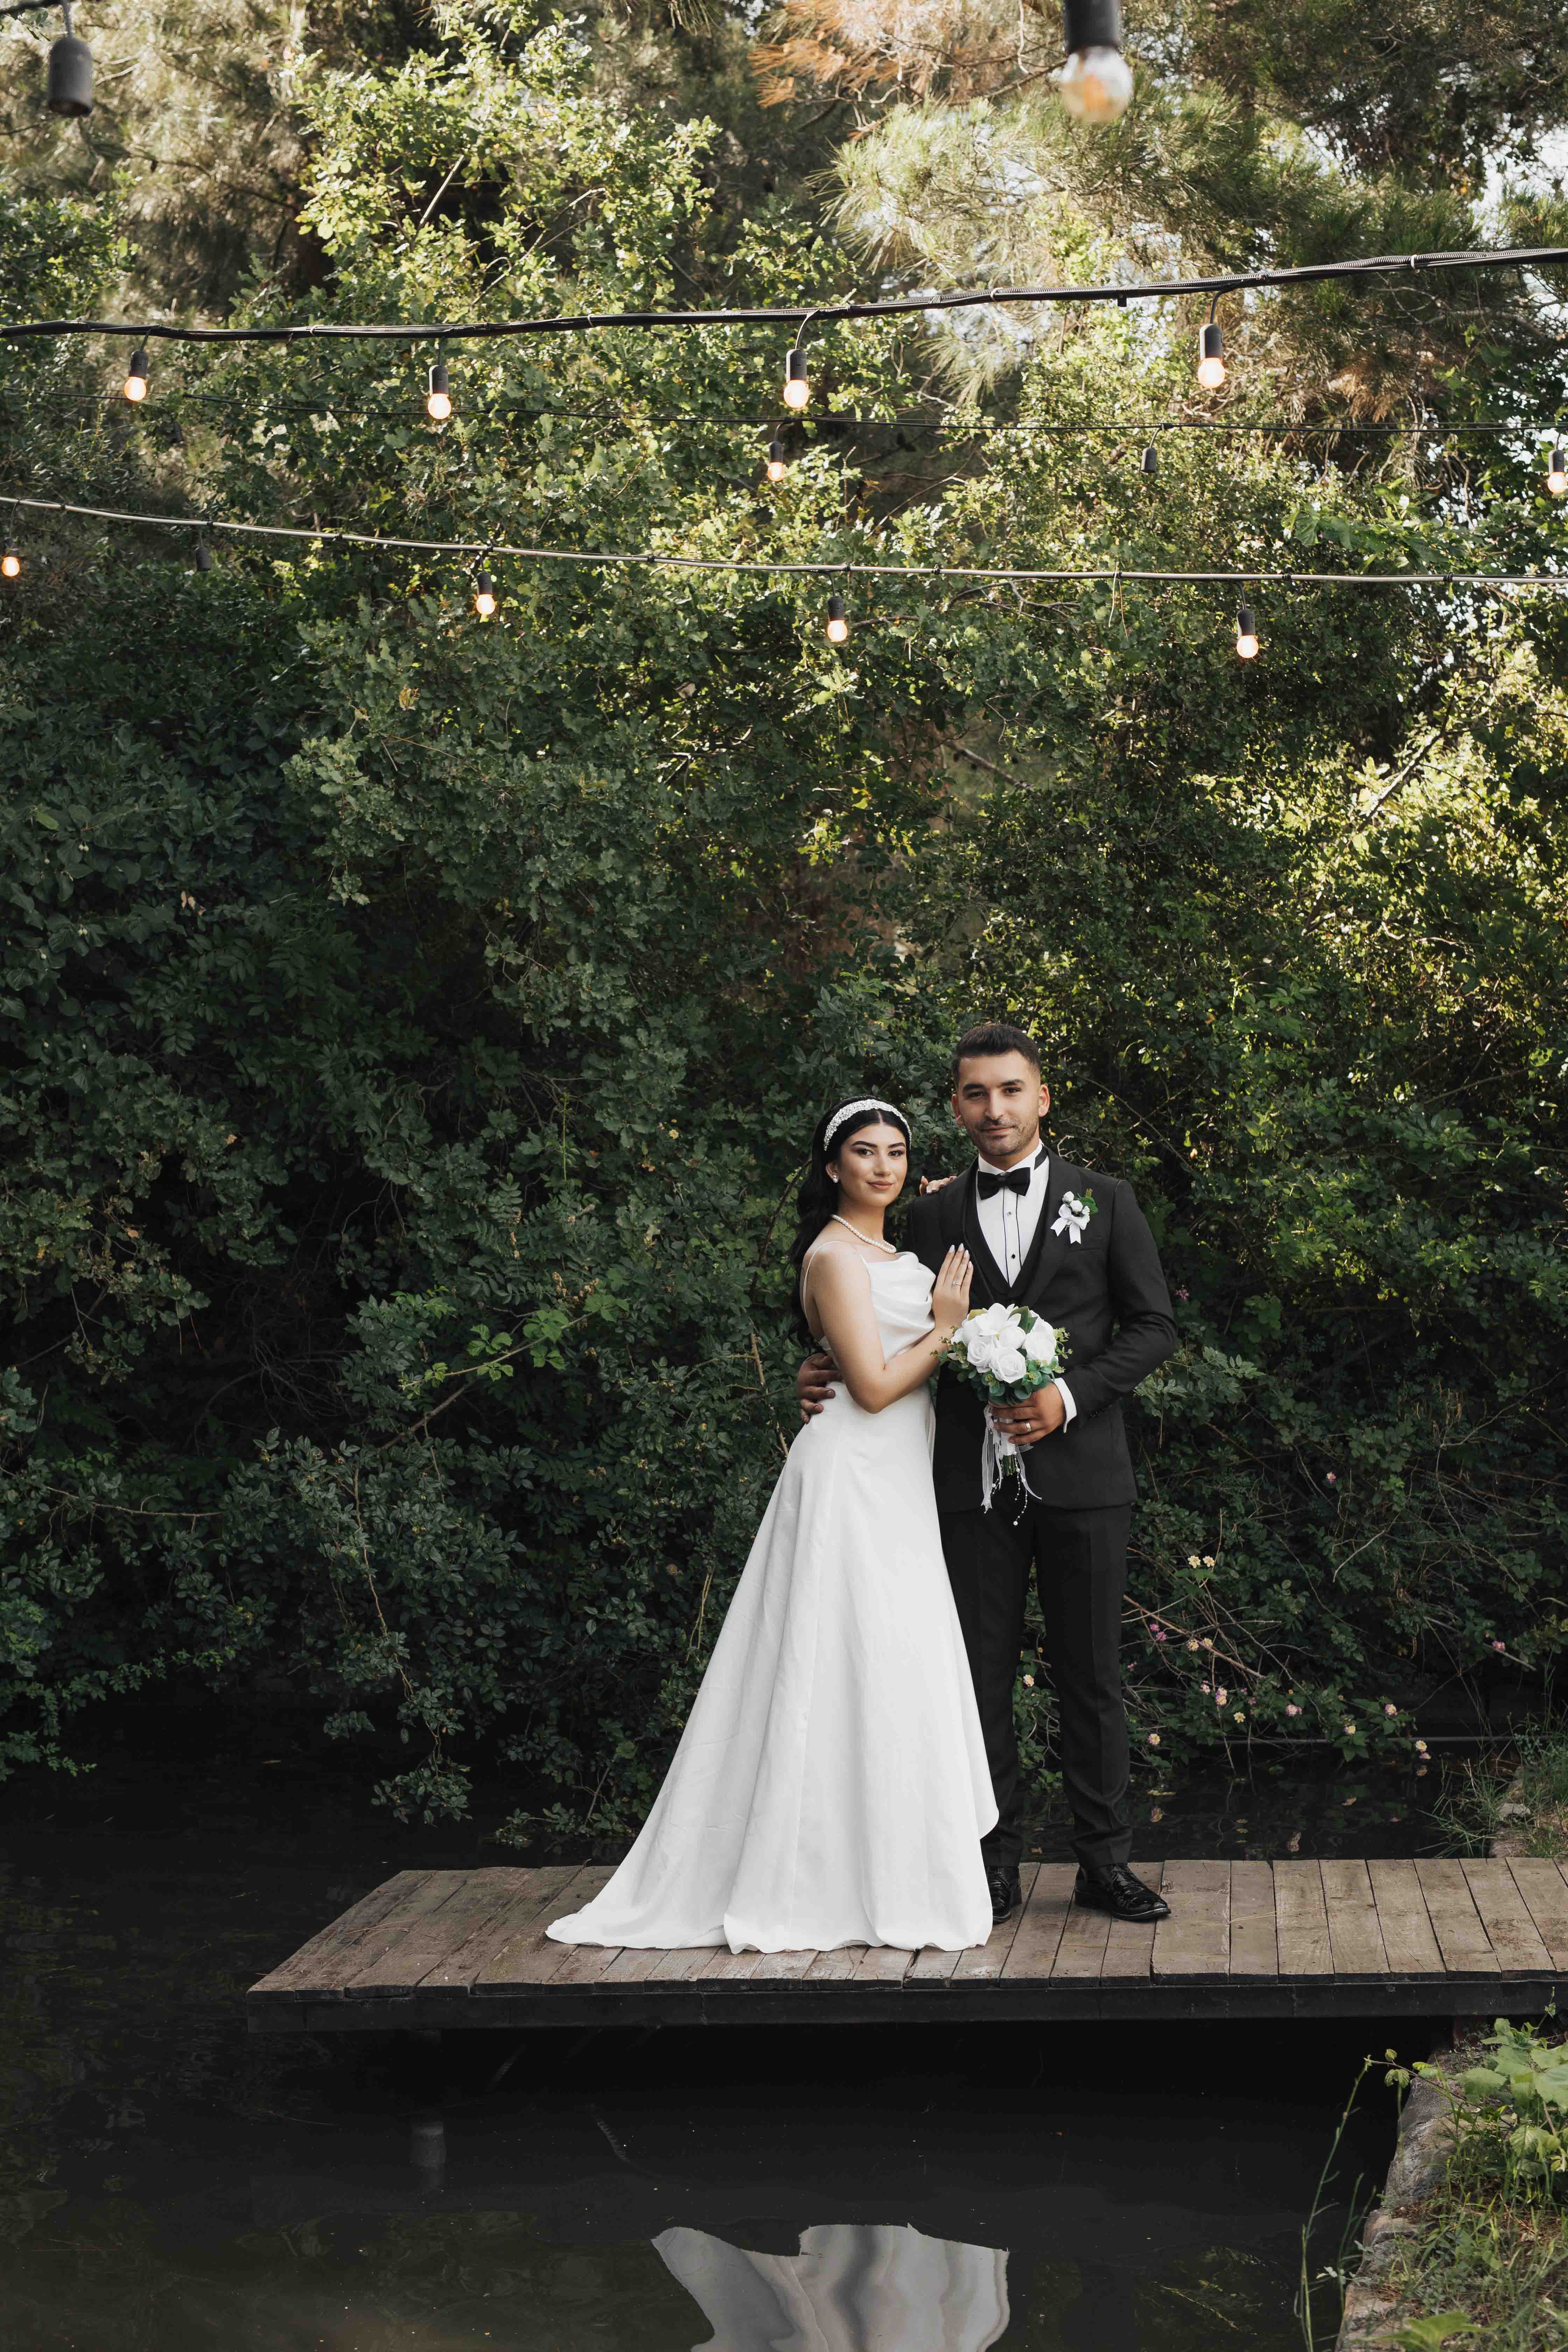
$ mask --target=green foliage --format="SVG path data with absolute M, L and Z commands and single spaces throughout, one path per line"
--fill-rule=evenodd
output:
M 983 1011 L 1038 1027 L 1064 1150 L 1136 1182 L 1177 1289 L 1183 1348 L 1144 1389 L 1131 1660 L 1139 1737 L 1163 1762 L 1267 1732 L 1342 1749 L 1411 1739 L 1420 1702 L 1551 1669 L 1563 1639 L 1563 625 L 1547 607 L 1383 592 L 1260 595 L 1264 657 L 1235 662 L 1226 611 L 1199 590 L 1006 588 L 931 574 L 853 584 L 850 646 L 831 652 L 810 577 L 494 562 L 502 614 L 479 625 L 460 565 L 293 538 L 189 572 L 159 533 L 100 540 L 54 518 L 29 524 L 26 584 L 3 609 L 0 1278 L 15 1326 L 0 1408 L 0 1762 L 70 1761 L 81 1709 L 172 1680 L 310 1695 L 336 1735 L 370 1746 L 400 1807 L 455 1811 L 479 1763 L 515 1780 L 520 1816 L 621 1833 L 657 1786 L 795 1421 L 784 1247 L 804 1139 L 835 1090 L 869 1085 L 904 1100 L 931 1165 L 954 1164 L 943 1081 L 948 1037 Z M 925 334 L 841 322 L 813 338 L 813 376 L 838 425 L 792 428 L 787 481 L 758 483 L 783 347 L 760 331 L 478 344 L 448 352 L 457 414 L 440 433 L 421 414 L 424 355 L 389 344 L 161 352 L 144 413 L 100 400 L 110 363 L 79 347 L 3 352 L 7 481 L 294 527 L 773 562 L 1517 569 L 1554 547 L 1531 435 L 1556 396 L 1532 322 L 1489 312 L 1486 366 L 1429 385 L 1448 420 L 1518 424 L 1485 444 L 1166 434 L 1156 495 L 1107 418 L 1183 414 L 1187 333 L 1101 311 L 1028 347 L 985 463 L 950 436 L 940 473 L 910 415 L 940 423 Z M 256 279 L 238 317 L 494 317 L 711 299 L 759 304 L 849 284 L 846 252 L 766 179 L 805 133 L 735 161 L 737 27 L 711 29 L 725 115 L 626 102 L 628 35 L 452 7 L 368 64 L 326 35 L 293 82 L 315 276 Z M 123 190 L 5 214 L 30 301 L 86 309 L 125 262 Z M 1049 1758 L 1050 1704 L 1040 1681 L 1019 1695 L 1029 1753 Z M 1084 190 L 1084 255 L 1105 257 L 1118 214 Z M 1279 352 L 1318 348 L 1285 305 L 1264 320 Z

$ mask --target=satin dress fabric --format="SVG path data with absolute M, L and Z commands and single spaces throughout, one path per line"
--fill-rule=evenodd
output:
M 979 1842 L 997 1820 L 970 1670 L 943 1558 L 931 1476 L 932 1409 L 924 1385 L 875 1414 L 861 1409 L 841 1381 L 825 1409 L 798 1432 L 771 1498 L 663 1786 L 635 1844 L 606 1886 L 585 1908 L 550 1924 L 546 1933 L 563 1943 L 667 1948 L 719 1946 L 767 1952 L 870 1945 L 959 1950 L 986 1943 L 992 1911 Z M 931 1275 L 910 1252 L 867 1266 L 885 1360 L 931 1330 Z

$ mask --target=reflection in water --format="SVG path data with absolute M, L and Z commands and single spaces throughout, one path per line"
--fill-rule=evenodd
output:
M 1131 2027 L 710 2031 L 509 2036 L 453 2033 L 440 2050 L 367 2034 L 298 2041 L 246 2037 L 243 1987 L 391 1870 L 493 1860 L 476 1834 L 406 1833 L 329 1805 L 312 1771 L 293 1796 L 206 1760 L 185 1779 L 130 1762 L 91 1783 L 0 1790 L 0 2341 L 8 2352 L 692 2352 L 707 2315 L 716 2347 L 750 2352 L 1303 2352 L 1294 2312 L 1304 2219 L 1365 2033 L 1362 2028 Z M 1388 2156 L 1392 2106 L 1378 2101 L 1345 2138 L 1337 2198 L 1313 2244 L 1314 2269 L 1336 2257 L 1352 2179 L 1376 2179 Z M 1376 2034 L 1420 2056 L 1406 2028 Z
M 841 2222 L 805 2229 L 795 2256 L 747 2252 L 698 2229 L 672 2228 L 652 2241 L 669 2271 L 700 2304 L 714 2335 L 693 2352 L 987 2352 L 1007 2328 L 1006 2251 L 924 2236 L 913 2228 Z

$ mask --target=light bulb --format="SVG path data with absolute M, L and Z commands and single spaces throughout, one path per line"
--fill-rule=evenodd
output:
M 22 560 L 16 545 L 8 543 L 0 556 L 0 575 L 9 580 L 18 578 L 22 569 Z
M 1260 648 L 1254 609 L 1244 604 L 1238 607 L 1237 621 L 1237 633 L 1236 646 L 1237 655 L 1243 660 L 1255 659 Z
M 139 347 L 133 354 L 122 388 L 123 396 L 133 404 L 139 404 L 145 398 L 148 388 L 149 364 L 147 352 Z
M 788 407 L 797 412 L 805 409 L 811 395 L 804 353 L 797 348 L 792 348 L 788 357 L 783 399 Z
M 447 372 L 444 363 L 438 361 L 431 364 L 426 406 L 428 416 L 435 422 L 446 422 L 453 414 L 453 404 L 449 392 Z
M 493 577 L 486 571 L 480 571 L 475 583 L 474 604 L 475 611 L 481 619 L 489 619 L 496 612 L 498 600 Z
M 849 634 L 849 625 L 846 616 L 843 599 L 837 595 L 830 595 L 827 604 L 826 635 L 830 644 L 840 645 L 846 642 Z
M 1224 383 L 1226 377 L 1223 332 L 1218 321 L 1211 319 L 1200 329 L 1197 380 L 1205 389 L 1216 389 Z
M 1560 497 L 1568 492 L 1568 448 L 1558 443 L 1551 451 L 1548 459 L 1547 486 L 1552 495 Z
M 1155 446 L 1152 441 L 1144 449 L 1141 462 L 1142 472 L 1147 477 L 1152 478 L 1158 475 L 1159 467 L 1158 453 Z
M 775 436 L 768 444 L 766 471 L 768 481 L 776 483 L 784 479 L 787 469 L 782 440 Z
M 1095 47 L 1075 52 L 1052 77 L 1066 110 L 1077 120 L 1098 125 L 1115 121 L 1124 113 L 1134 91 L 1132 72 L 1121 52 L 1113 47 Z
M 207 540 L 203 536 L 196 542 L 194 560 L 195 568 L 198 572 L 205 572 L 210 571 L 213 562 L 212 550 Z

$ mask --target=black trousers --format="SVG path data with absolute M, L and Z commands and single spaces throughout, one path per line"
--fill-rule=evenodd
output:
M 992 1511 L 941 1512 L 941 1537 L 973 1681 L 999 1821 L 982 1846 L 987 1868 L 1016 1868 L 1023 1853 L 1023 1791 L 1014 1717 L 1014 1693 L 1024 1634 L 1026 1593 L 1032 1567 L 1044 1622 L 1047 1662 L 1058 1696 L 1063 1782 L 1074 1822 L 1073 1850 L 1080 1864 L 1094 1871 L 1127 1862 L 1130 1853 L 1128 1737 L 1121 1673 L 1121 1619 L 1131 1507 L 1057 1510 L 1028 1500 L 1020 1517 L 1004 1485 Z

